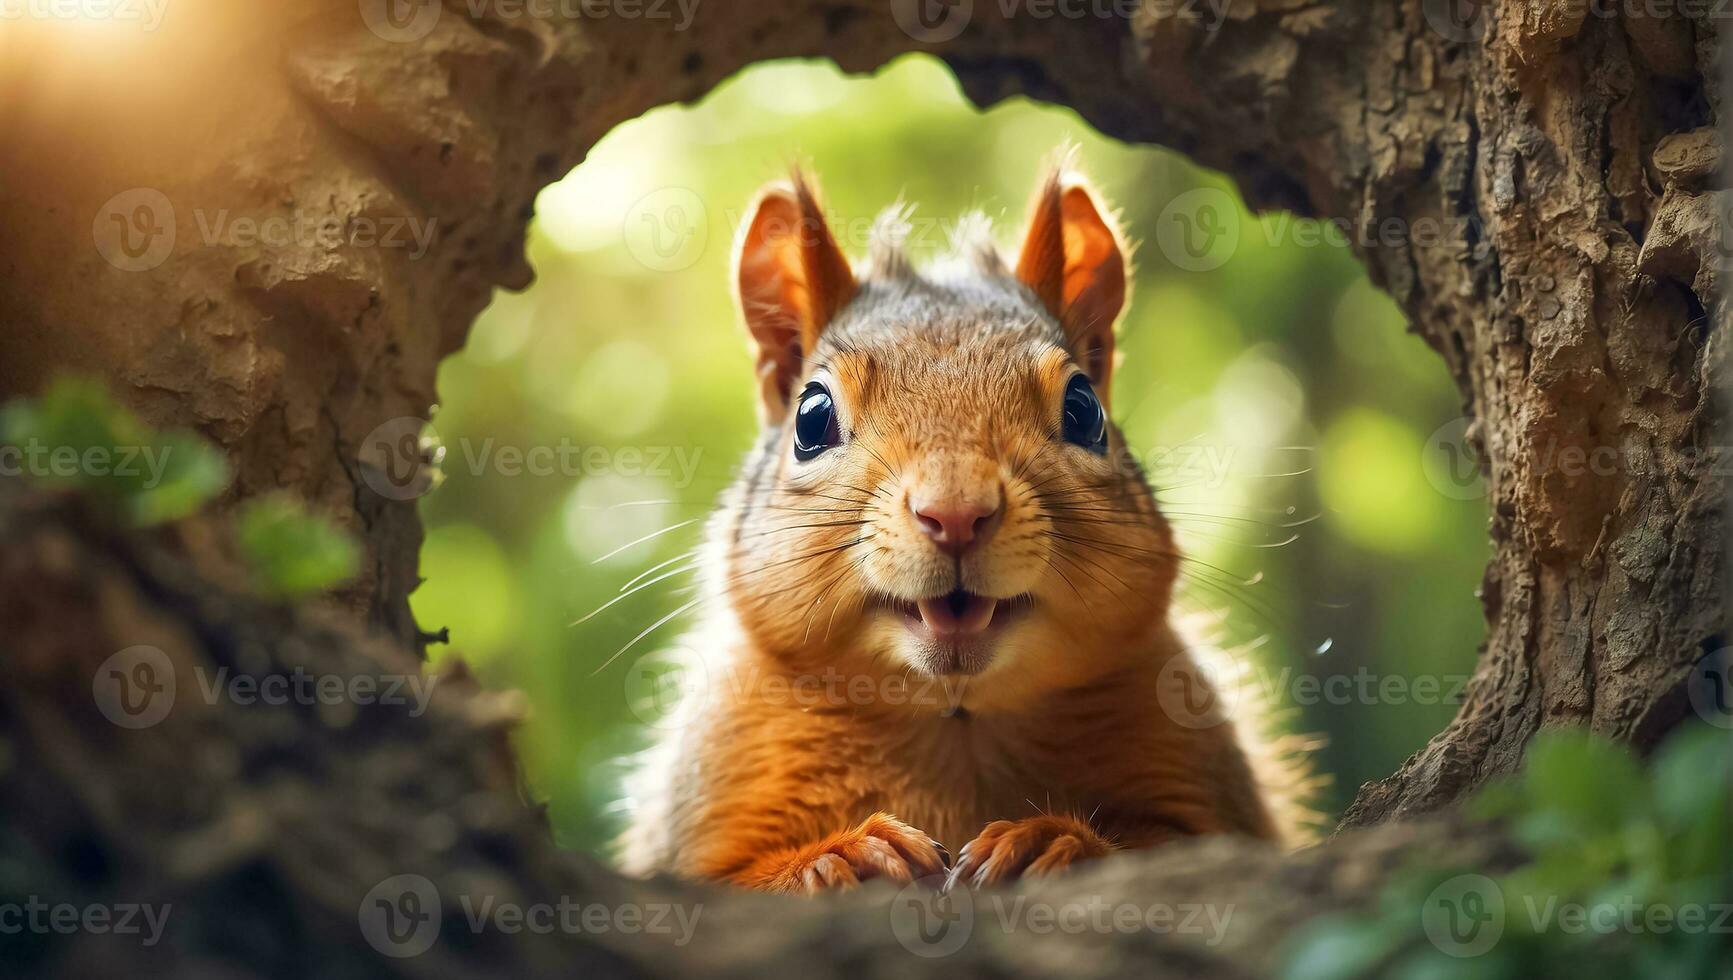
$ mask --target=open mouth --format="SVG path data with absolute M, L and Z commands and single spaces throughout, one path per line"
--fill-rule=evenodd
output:
M 970 592 L 964 589 L 957 589 L 945 595 L 899 604 L 905 616 L 920 623 L 936 640 L 947 641 L 965 640 L 983 635 L 997 621 L 1002 621 L 1018 607 L 1027 603 L 1027 598 L 1021 596 L 1003 600 Z

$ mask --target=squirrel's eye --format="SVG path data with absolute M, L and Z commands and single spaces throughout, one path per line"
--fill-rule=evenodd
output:
M 1065 440 L 1099 454 L 1105 454 L 1107 447 L 1107 418 L 1103 407 L 1087 377 L 1076 373 L 1067 384 L 1063 401 L 1062 433 Z
M 796 411 L 794 430 L 794 452 L 796 459 L 803 461 L 809 460 L 841 441 L 833 400 L 827 389 L 817 382 L 811 382 L 802 393 Z

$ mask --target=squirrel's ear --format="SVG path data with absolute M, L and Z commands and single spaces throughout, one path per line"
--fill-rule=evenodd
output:
M 1106 398 L 1114 351 L 1113 325 L 1124 305 L 1127 291 L 1127 262 L 1119 234 L 1083 177 L 1059 167 L 1049 174 L 1036 194 L 1016 268 L 1017 278 L 1031 289 L 1062 323 L 1071 351 Z
M 739 311 L 754 345 L 761 421 L 769 422 L 781 417 L 804 360 L 833 316 L 851 299 L 857 286 L 851 269 L 827 225 L 810 185 L 798 170 L 791 179 L 766 186 L 755 199 L 735 250 L 734 275 Z

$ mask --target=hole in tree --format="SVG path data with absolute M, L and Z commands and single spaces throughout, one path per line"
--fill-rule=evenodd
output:
M 1327 737 L 1314 762 L 1335 781 L 1317 802 L 1332 822 L 1362 782 L 1386 775 L 1448 722 L 1484 631 L 1474 592 L 1486 559 L 1485 510 L 1456 394 L 1438 357 L 1406 329 L 1399 309 L 1370 283 L 1340 232 L 1281 212 L 1252 218 L 1227 180 L 1165 150 L 1108 141 L 1070 111 L 1014 99 L 984 113 L 969 105 L 940 61 L 909 55 L 869 78 L 845 78 L 830 63 L 769 62 L 740 73 L 693 107 L 665 107 L 615 129 L 575 171 L 542 192 L 528 246 L 539 279 L 523 294 L 499 293 L 460 352 L 442 365 L 436 430 L 446 446 L 444 485 L 421 502 L 427 533 L 414 609 L 424 628 L 450 627 L 452 644 L 491 684 L 523 688 L 534 708 L 518 739 L 529 778 L 566 846 L 603 850 L 621 824 L 621 756 L 648 745 L 680 683 L 640 660 L 679 641 L 692 616 L 671 619 L 616 658 L 616 651 L 694 597 L 695 576 L 677 571 L 756 433 L 750 363 L 728 290 L 729 249 L 751 193 L 798 159 L 816 172 L 843 248 L 859 258 L 871 219 L 900 195 L 918 206 L 908 250 L 918 263 L 946 250 L 945 231 L 971 207 L 994 217 L 1002 247 L 1013 249 L 1029 191 L 1054 148 L 1068 140 L 1139 246 L 1131 307 L 1122 322 L 1113 409 L 1189 556 L 1174 614 L 1191 621 L 1222 617 L 1213 634 L 1247 651 L 1245 679 L 1289 711 L 1282 728 Z M 651 584 L 574 627 L 629 584 Z

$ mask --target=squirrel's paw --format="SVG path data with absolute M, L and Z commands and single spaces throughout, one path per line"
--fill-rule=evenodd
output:
M 812 894 L 831 889 L 852 889 L 865 880 L 882 877 L 901 884 L 930 875 L 943 874 L 948 863 L 948 855 L 934 839 L 884 812 L 874 814 L 858 826 L 797 850 L 789 859 L 779 861 L 746 883 L 772 891 Z
M 1081 861 L 1104 856 L 1114 847 L 1080 819 L 1067 816 L 1043 815 L 1014 821 L 1001 820 L 988 824 L 975 839 L 963 847 L 945 885 L 948 890 L 960 883 L 976 887 L 1006 883 L 1020 878 L 1058 873 Z

